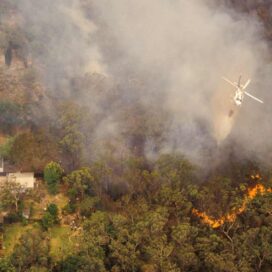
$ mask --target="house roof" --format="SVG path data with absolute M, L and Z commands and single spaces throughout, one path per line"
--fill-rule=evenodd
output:
M 18 183 L 27 188 L 33 188 L 34 186 L 35 181 L 34 174 L 33 172 L 27 173 L 23 173 L 20 172 L 16 173 L 10 173 L 7 175 L 8 181 L 14 181 Z

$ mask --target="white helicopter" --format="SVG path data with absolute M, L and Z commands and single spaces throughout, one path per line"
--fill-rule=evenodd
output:
M 232 82 L 228 79 L 224 77 L 221 78 L 236 88 L 235 94 L 233 98 L 235 103 L 237 106 L 241 106 L 244 96 L 245 95 L 246 95 L 257 101 L 261 103 L 265 103 L 263 101 L 259 99 L 244 90 L 247 88 L 251 81 L 251 79 L 248 79 L 244 86 L 243 84 L 242 86 L 241 81 L 241 77 L 240 75 L 238 82 Z

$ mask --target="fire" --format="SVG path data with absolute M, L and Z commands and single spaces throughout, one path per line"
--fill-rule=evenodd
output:
M 192 209 L 192 213 L 197 216 L 201 219 L 203 223 L 207 224 L 213 228 L 217 228 L 224 224 L 226 222 L 234 222 L 239 214 L 241 214 L 246 208 L 247 204 L 249 201 L 254 199 L 258 193 L 262 195 L 266 193 L 272 193 L 272 188 L 266 189 L 262 184 L 258 184 L 253 187 L 254 188 L 249 188 L 247 192 L 247 194 L 243 201 L 242 206 L 235 211 L 231 212 L 224 216 L 218 219 L 215 219 L 209 216 L 204 212 L 201 212 L 196 209 Z

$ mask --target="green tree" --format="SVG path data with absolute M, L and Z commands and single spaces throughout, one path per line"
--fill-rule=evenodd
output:
M 140 257 L 140 248 L 142 241 L 142 237 L 141 233 L 133 230 L 133 226 L 130 225 L 129 219 L 121 215 L 115 215 L 112 219 L 112 227 L 111 238 L 109 247 L 110 251 L 110 258 L 113 265 L 113 271 L 138 271 L 141 266 Z
M 90 196 L 94 195 L 94 188 L 93 184 L 94 182 L 94 178 L 91 173 L 90 169 L 86 167 L 74 171 L 65 177 L 64 176 L 64 181 L 68 184 L 70 188 L 68 193 L 70 197 L 74 202 L 76 199 L 83 200 L 86 194 Z
M 52 203 L 47 206 L 47 209 L 41 220 L 41 224 L 44 229 L 47 230 L 55 224 L 57 224 L 59 223 L 58 212 L 58 208 L 56 204 L 55 204 Z
M 62 176 L 64 172 L 64 171 L 60 164 L 55 162 L 49 162 L 44 169 L 44 178 L 47 183 L 48 189 L 50 193 L 55 194 L 58 190 L 58 186 L 60 182 Z
M 239 266 L 243 268 L 244 270 L 249 267 L 255 271 L 267 271 L 271 270 L 272 256 L 272 220 L 271 216 L 272 202 L 272 196 L 270 192 L 269 194 L 261 195 L 262 194 L 257 195 L 255 199 L 248 203 L 247 208 L 243 214 L 241 214 L 237 220 L 237 222 L 239 229 L 233 236 L 234 249 L 237 256 Z
M 100 200 L 98 197 L 88 197 L 88 196 L 84 198 L 79 205 L 80 213 L 83 216 L 89 217 L 96 209 L 99 206 Z
M 44 230 L 48 230 L 50 228 L 54 225 L 54 218 L 51 214 L 46 212 L 41 219 L 41 224 Z
M 198 255 L 202 263 L 202 266 L 205 271 L 218 272 L 216 271 L 225 272 L 238 272 L 237 267 L 235 263 L 235 257 L 228 248 L 232 248 L 226 245 L 226 240 L 220 235 L 215 233 L 211 233 L 206 229 L 203 236 L 199 235 L 196 239 L 195 247 L 198 253 Z
M 137 224 L 138 229 L 142 234 L 142 239 L 145 239 L 142 249 L 142 254 L 147 257 L 148 263 L 152 264 L 155 270 L 164 272 L 169 271 L 175 272 L 180 271 L 174 259 L 171 257 L 174 251 L 174 243 L 168 239 L 165 231 L 169 218 L 169 213 L 167 208 L 158 206 L 155 210 L 150 210 L 143 214 L 140 220 Z
M 44 230 L 48 230 L 50 228 L 54 225 L 54 218 L 51 214 L 46 212 L 41 219 L 41 224 Z
M 79 237 L 81 246 L 80 248 L 81 252 L 81 256 L 84 256 L 87 261 L 89 262 L 90 266 L 89 271 L 94 271 L 105 272 L 106 270 L 105 266 L 106 260 L 106 251 L 110 241 L 110 220 L 108 214 L 105 212 L 96 211 L 98 212 L 93 213 L 89 219 L 84 222 L 83 228 L 83 232 L 80 238 Z
M 65 102 L 60 108 L 60 116 L 59 120 L 60 134 L 60 139 L 59 143 L 63 152 L 64 156 L 69 159 L 69 168 L 74 169 L 80 166 L 82 159 L 83 143 L 84 137 L 81 131 L 81 126 L 83 117 L 83 113 L 81 112 L 80 107 L 76 104 L 72 102 Z
M 5 142 L 4 144 L 0 145 L 0 155 L 1 157 L 6 159 L 10 158 L 11 154 L 12 147 L 15 139 L 15 137 L 8 137 Z
M 50 263 L 50 256 L 49 258 L 50 246 L 49 241 L 43 232 L 38 229 L 29 230 L 20 237 L 19 242 L 15 247 L 13 252 L 11 256 L 11 263 L 15 266 L 17 271 L 29 271 L 31 267 L 36 266 L 41 267 L 48 268 Z
M 195 167 L 183 156 L 179 154 L 167 154 L 160 156 L 155 165 L 155 169 L 159 174 L 159 175 L 162 179 L 173 187 L 177 188 L 181 188 L 188 184 L 192 183 L 195 177 Z
M 58 263 L 57 265 L 54 269 L 55 272 L 76 272 L 74 271 L 81 272 L 100 272 L 107 271 L 102 267 L 96 266 L 96 268 L 92 262 L 92 258 L 87 258 L 89 257 L 82 254 L 77 254 L 79 255 L 75 255 L 69 256 L 63 260 Z
M 171 235 L 173 240 L 175 244 L 175 251 L 174 255 L 179 267 L 183 271 L 195 271 L 197 270 L 200 263 L 198 258 L 196 249 L 194 247 L 195 240 L 198 235 L 198 231 L 199 231 L 197 228 L 192 226 L 188 223 L 182 223 L 172 228 L 173 229 Z

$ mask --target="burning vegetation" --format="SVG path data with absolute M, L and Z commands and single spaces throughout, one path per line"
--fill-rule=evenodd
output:
M 233 222 L 236 220 L 237 216 L 244 212 L 246 208 L 248 203 L 254 199 L 258 194 L 263 195 L 272 192 L 272 188 L 265 188 L 265 186 L 259 183 L 260 184 L 257 184 L 253 187 L 247 189 L 247 192 L 242 203 L 241 207 L 240 207 L 233 211 L 225 215 L 218 219 L 216 219 L 208 215 L 204 212 L 201 212 L 194 208 L 192 210 L 192 214 L 195 215 L 201 219 L 203 223 L 207 224 L 208 225 L 213 228 L 218 228 L 228 222 Z M 252 175 L 251 178 L 256 178 L 260 179 L 260 174 L 255 174 L 257 175 Z

